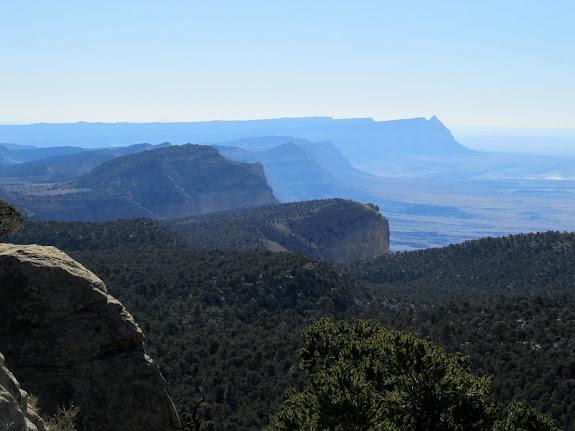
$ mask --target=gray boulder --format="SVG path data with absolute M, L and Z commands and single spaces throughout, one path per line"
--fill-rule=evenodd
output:
M 120 302 L 108 294 L 105 284 L 94 274 L 56 248 L 33 245 L 0 244 L 0 350 L 4 353 L 7 365 L 24 387 L 39 398 L 41 410 L 47 414 L 53 414 L 58 406 L 79 406 L 78 430 L 87 431 L 105 430 L 110 431 L 172 430 L 179 429 L 179 420 L 172 402 L 166 392 L 166 383 L 154 361 L 144 352 L 143 333 Z

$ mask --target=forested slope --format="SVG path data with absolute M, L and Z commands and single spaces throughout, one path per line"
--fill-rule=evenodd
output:
M 434 304 L 438 301 L 479 299 L 494 295 L 541 295 L 565 291 L 575 291 L 575 233 L 551 232 L 513 235 L 475 240 L 440 248 L 429 249 L 385 255 L 372 260 L 354 263 L 348 267 L 348 271 L 358 279 L 384 286 L 386 292 L 420 303 Z
M 571 292 L 551 295 L 530 297 L 501 295 L 485 300 L 473 302 L 446 302 L 442 305 L 419 308 L 399 309 L 397 307 L 387 307 L 387 311 L 372 317 L 388 327 L 414 333 L 421 338 L 434 342 L 450 352 L 460 352 L 471 358 L 472 368 L 482 375 L 494 375 L 495 396 L 501 405 L 506 405 L 512 400 L 521 400 L 552 417 L 566 430 L 575 430 L 575 294 Z
M 196 250 L 116 250 L 103 253 L 99 251 L 71 252 L 72 256 L 101 277 L 111 293 L 124 303 L 144 330 L 147 350 L 157 361 L 170 387 L 170 393 L 180 410 L 190 410 L 201 398 L 201 392 L 205 393 L 206 402 L 200 411 L 201 419 L 214 421 L 219 429 L 232 430 L 260 429 L 268 420 L 269 415 L 278 408 L 286 388 L 302 384 L 303 376 L 298 368 L 296 354 L 300 341 L 299 332 L 321 316 L 332 316 L 339 319 L 357 313 L 366 306 L 370 298 L 357 282 L 335 270 L 333 266 L 296 254 L 284 253 Z
M 142 219 L 129 221 L 90 224 L 35 224 L 35 235 L 23 236 L 29 240 L 61 237 L 61 247 L 101 277 L 139 322 L 147 336 L 148 349 L 157 360 L 170 385 L 170 390 L 180 410 L 191 410 L 205 393 L 206 401 L 198 410 L 198 418 L 213 420 L 219 430 L 260 429 L 282 401 L 284 390 L 292 385 L 301 389 L 305 379 L 297 366 L 296 350 L 302 346 L 298 332 L 325 315 L 336 319 L 367 318 L 380 322 L 387 328 L 405 330 L 455 353 L 459 351 L 471 358 L 472 370 L 481 375 L 494 375 L 498 406 L 507 406 L 512 399 L 521 400 L 556 419 L 564 430 L 575 431 L 575 307 L 573 234 L 551 232 L 479 240 L 443 248 L 391 255 L 347 266 L 337 266 L 298 254 L 257 251 L 194 249 L 157 222 Z
M 43 245 L 51 245 L 63 250 L 102 250 L 135 248 L 140 249 L 162 249 L 167 248 L 180 249 L 189 247 L 189 242 L 185 240 L 179 235 L 154 220 L 146 218 L 135 218 L 101 222 L 83 222 L 75 221 L 71 222 L 39 221 L 27 222 L 23 230 L 12 235 L 8 238 L 9 242 L 21 244 L 37 243 Z

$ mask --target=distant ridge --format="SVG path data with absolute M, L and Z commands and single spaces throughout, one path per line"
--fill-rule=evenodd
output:
M 334 262 L 348 262 L 380 256 L 389 253 L 389 223 L 376 206 L 343 199 L 329 199 L 274 205 L 248 210 L 179 219 L 167 220 L 162 224 L 177 232 L 193 246 L 199 248 L 231 248 L 249 250 L 256 248 L 278 251 L 298 252 Z
M 340 149 L 352 164 L 360 164 L 366 161 L 386 156 L 408 154 L 453 155 L 473 152 L 457 142 L 446 127 L 435 117 L 385 121 L 375 121 L 371 118 L 337 119 L 329 117 L 307 117 L 241 121 L 220 121 L 177 123 L 86 123 L 60 124 L 4 125 L 0 126 L 0 141 L 39 146 L 74 145 L 96 147 L 129 145 L 138 142 L 160 143 L 166 141 L 176 144 L 207 142 L 211 143 L 263 136 L 292 136 L 320 142 L 332 142 Z
M 333 198 L 344 198 L 366 202 L 374 200 L 371 196 L 350 185 L 354 176 L 366 174 L 352 167 L 337 148 L 331 142 L 311 142 L 305 139 L 290 137 L 264 137 L 260 138 L 250 138 L 227 142 L 223 142 L 213 146 L 224 156 L 231 160 L 243 162 L 258 162 L 263 165 L 268 182 L 274 191 L 275 196 L 282 202 L 303 201 L 307 200 Z
M 82 221 L 102 221 L 123 218 L 146 217 L 157 219 L 161 218 L 180 217 L 268 205 L 278 203 L 267 182 L 261 165 L 233 162 L 226 159 L 211 147 L 194 145 L 168 147 L 135 153 L 110 160 L 99 165 L 89 173 L 42 196 L 13 193 L 5 198 L 40 219 L 63 221 L 73 220 Z
M 37 181 L 65 181 L 86 173 L 103 162 L 121 156 L 132 154 L 137 152 L 166 147 L 172 144 L 166 143 L 155 145 L 143 143 L 117 148 L 112 148 L 88 150 L 80 147 L 67 147 L 37 148 L 10 152 L 15 157 L 20 157 L 20 163 L 2 166 L 0 177 L 33 177 Z
M 389 252 L 389 222 L 378 212 L 377 207 L 349 200 L 329 199 L 267 206 L 257 208 L 158 221 L 142 218 L 91 223 L 80 222 L 28 221 L 22 231 L 8 237 L 12 243 L 52 245 L 68 251 L 147 249 L 165 249 L 180 250 L 192 248 L 205 249 L 233 249 L 249 251 L 253 249 L 302 253 L 321 259 L 342 262 L 378 257 Z

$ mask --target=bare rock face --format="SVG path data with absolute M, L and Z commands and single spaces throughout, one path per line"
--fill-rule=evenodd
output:
M 91 431 L 101 430 L 114 431 L 167 430 L 178 429 L 179 421 L 173 405 L 165 390 L 166 384 L 157 366 L 145 353 L 143 347 L 143 334 L 123 305 L 108 294 L 103 281 L 57 248 L 32 245 L 0 244 L 0 350 L 5 354 L 6 364 L 26 389 L 38 397 L 42 411 L 48 414 L 53 413 L 57 406 L 79 406 L 78 430 Z
M 28 395 L 25 391 L 21 389 L 20 385 L 11 372 L 5 366 L 4 361 L 4 357 L 0 352 L 0 431 L 46 431 L 46 427 L 44 422 L 32 408 L 27 404 Z
M 291 230 L 312 243 L 316 249 L 314 254 L 319 258 L 334 262 L 343 263 L 377 257 L 389 252 L 390 233 L 388 220 L 379 213 L 379 209 L 372 205 L 341 199 L 332 199 L 307 216 L 294 220 L 291 224 Z
M 348 263 L 353 261 L 374 258 L 389 252 L 390 237 L 389 222 L 379 211 L 375 205 L 340 199 L 329 199 L 295 204 L 293 215 L 284 217 L 275 218 L 272 223 L 267 221 L 257 228 L 264 238 L 264 244 L 268 249 L 273 251 L 286 250 L 311 255 L 319 259 L 340 263 Z M 293 204 L 282 204 L 287 207 Z

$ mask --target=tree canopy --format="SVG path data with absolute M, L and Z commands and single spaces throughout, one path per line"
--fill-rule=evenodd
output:
M 303 332 L 304 347 L 299 353 L 301 368 L 308 374 L 309 382 L 302 392 L 288 391 L 284 405 L 273 419 L 268 431 L 308 430 L 341 430 L 420 431 L 443 430 L 448 431 L 471 430 L 522 430 L 541 429 L 553 431 L 557 430 L 549 419 L 517 402 L 512 405 L 506 422 L 496 421 L 496 410 L 491 377 L 478 377 L 471 372 L 468 359 L 460 354 L 448 355 L 440 348 L 409 334 L 387 330 L 377 324 L 356 319 L 351 325 L 345 322 L 335 323 L 330 319 L 322 319 Z
M 9 233 L 15 232 L 23 228 L 24 222 L 24 218 L 14 205 L 8 203 L 0 199 L 0 240 L 3 240 Z

